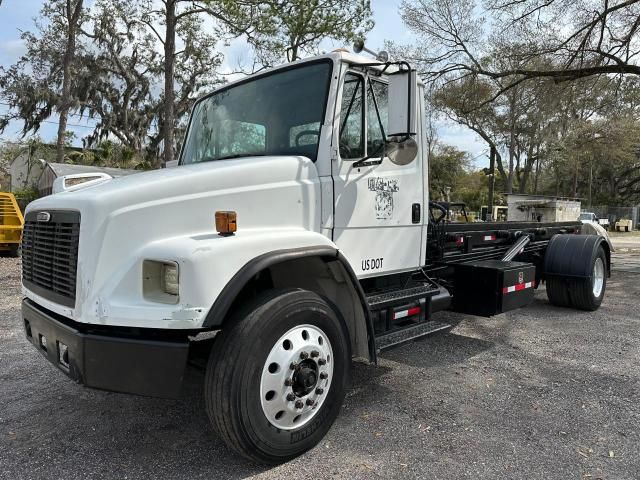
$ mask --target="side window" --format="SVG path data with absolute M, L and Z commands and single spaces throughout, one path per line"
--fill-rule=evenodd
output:
M 388 85 L 378 81 L 372 80 L 368 83 L 367 96 L 367 155 L 377 155 L 381 154 L 388 129 Z
M 363 103 L 364 83 L 362 77 L 354 74 L 348 73 L 345 78 L 342 97 L 340 127 L 340 134 L 339 147 L 341 159 L 352 159 L 364 157 L 364 107 Z
M 289 131 L 289 146 L 291 147 L 312 145 L 314 146 L 318 144 L 320 132 L 320 122 L 315 122 L 291 127 Z
M 264 152 L 266 148 L 266 131 L 264 125 L 228 119 L 222 121 L 219 127 L 219 133 L 218 156 L 238 154 L 246 152 L 257 154 Z

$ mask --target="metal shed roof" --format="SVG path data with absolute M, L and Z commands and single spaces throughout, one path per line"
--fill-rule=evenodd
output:
M 58 163 L 47 163 L 48 167 L 55 173 L 56 177 L 73 174 L 84 173 L 105 173 L 115 178 L 140 172 L 138 170 L 107 167 L 102 167 L 87 165 L 82 165 Z

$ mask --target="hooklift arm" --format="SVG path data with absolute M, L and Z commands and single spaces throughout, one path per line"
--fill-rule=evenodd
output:
M 515 236 L 519 237 L 515 244 L 509 249 L 503 257 L 501 261 L 510 261 L 514 259 L 518 254 L 522 253 L 525 247 L 531 240 L 531 235 L 518 232 Z

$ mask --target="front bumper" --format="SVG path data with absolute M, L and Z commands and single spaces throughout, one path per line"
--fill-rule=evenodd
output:
M 86 326 L 58 316 L 42 309 L 29 299 L 24 299 L 22 305 L 22 314 L 27 339 L 53 364 L 74 380 L 89 387 L 112 391 L 167 398 L 176 398 L 179 394 L 188 357 L 189 344 L 186 338 L 181 341 L 146 338 L 142 333 L 135 337 L 123 336 L 121 331 L 107 334 L 82 331 Z M 136 329 L 139 333 L 145 329 Z

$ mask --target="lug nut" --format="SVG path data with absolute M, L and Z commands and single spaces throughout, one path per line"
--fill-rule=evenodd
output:
M 314 400 L 310 399 L 307 399 L 306 401 L 306 405 L 311 406 L 313 406 L 315 404 Z
M 294 401 L 296 399 L 296 395 L 293 393 L 289 393 L 286 398 L 288 402 L 289 401 Z
M 324 359 L 319 359 L 318 362 L 319 366 L 320 364 L 321 366 L 326 364 L 326 360 Z
M 297 364 L 294 362 L 293 361 L 290 365 L 290 369 L 293 370 L 295 370 L 297 368 Z
M 293 384 L 293 383 L 292 379 L 288 378 L 284 381 L 285 386 L 292 386 Z
M 300 354 L 300 358 L 303 360 L 308 358 L 309 356 L 310 355 L 306 352 L 301 352 Z
M 328 378 L 328 374 L 325 372 L 321 372 L 319 377 L 321 378 L 319 379 L 323 379 L 323 380 Z
M 314 358 L 319 356 L 319 352 L 315 350 L 314 349 L 311 353 L 311 357 Z
M 316 394 L 320 395 L 323 394 L 324 390 L 321 388 L 316 388 Z
M 302 400 L 298 400 L 297 402 L 296 400 L 295 407 L 298 409 L 302 409 L 304 406 L 304 404 Z

